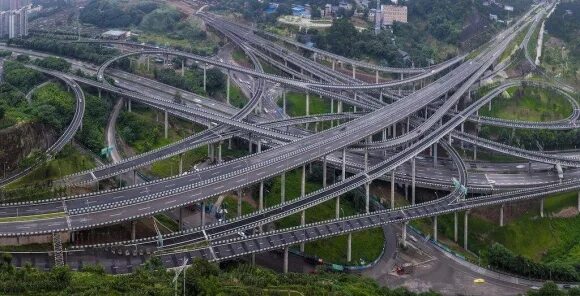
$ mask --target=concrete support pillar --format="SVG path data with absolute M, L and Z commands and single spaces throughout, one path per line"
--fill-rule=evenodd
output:
M 265 182 L 261 181 L 259 187 L 259 209 L 260 211 L 264 209 L 264 183 Z
M 100 100 L 102 97 L 101 93 L 101 89 L 99 87 L 98 92 L 98 96 Z
M 203 68 L 203 87 L 204 91 L 207 91 L 207 65 L 208 67 L 207 63 Z
M 327 185 L 327 157 L 325 154 L 323 157 L 322 167 L 322 171 L 323 187 L 326 187 Z
M 433 166 L 436 167 L 437 165 L 437 156 L 438 144 L 436 143 L 434 144 L 433 145 Z
M 464 215 L 464 249 L 467 250 L 468 248 L 468 227 L 469 211 L 466 211 Z
M 183 154 L 182 152 L 179 156 L 179 175 L 183 174 Z
M 282 92 L 283 102 L 283 114 L 287 114 L 287 109 L 286 105 L 287 107 L 286 92 L 284 88 Z
M 301 184 L 301 197 L 304 197 L 305 195 L 305 189 L 306 169 L 306 165 L 303 165 L 302 167 Z
M 306 224 L 305 211 L 304 209 L 301 213 L 301 225 L 304 226 Z M 303 243 L 301 243 L 300 246 L 300 252 L 304 252 L 305 248 L 305 244 Z
M 458 213 L 456 212 L 454 212 L 454 242 L 458 242 Z
M 222 144 L 220 141 L 217 145 L 218 149 L 218 154 L 217 159 L 218 163 L 221 163 L 222 161 Z
M 127 102 L 127 106 L 128 112 L 132 112 L 132 100 L 129 98 Z
M 131 221 L 131 240 L 135 240 L 136 238 L 136 221 Z
M 202 201 L 201 208 L 201 225 L 204 226 L 205 226 L 206 219 L 205 215 L 205 211 L 206 205 L 205 200 L 203 203 Z
M 474 144 L 473 150 L 474 148 L 473 154 L 474 152 L 473 157 L 474 161 L 477 161 L 477 144 Z
M 391 171 L 391 193 L 390 208 L 393 209 L 394 209 L 395 205 L 395 172 L 396 168 Z
M 352 65 L 352 78 L 355 79 L 356 79 L 356 66 L 354 65 Z
M 150 70 L 150 58 L 147 54 L 147 72 L 151 71 Z
M 179 208 L 179 231 L 182 231 L 184 228 L 184 222 L 183 224 L 184 217 L 184 213 L 183 215 L 184 208 Z
M 380 71 L 376 70 L 375 77 L 375 83 L 378 84 L 379 82 L 379 72 Z
M 181 77 L 185 76 L 185 60 L 181 60 Z
M 306 103 L 305 108 L 306 116 L 310 115 L 310 99 L 309 92 L 306 92 Z
M 230 72 L 229 70 L 227 75 L 226 92 L 226 96 L 227 104 L 230 104 L 230 97 L 231 79 Z
M 414 156 L 411 160 L 412 180 L 411 197 L 412 201 L 411 202 L 413 206 L 416 202 L 416 179 L 416 159 Z
M 370 182 L 366 183 L 365 184 L 365 212 L 368 213 L 370 212 Z
M 543 219 L 544 215 L 544 198 L 543 198 L 541 199 L 540 200 L 540 217 L 542 217 Z
M 580 213 L 580 191 L 578 192 L 577 203 L 577 209 Z
M 289 247 L 285 247 L 284 250 L 284 254 L 283 269 L 283 273 L 288 273 L 288 263 Z
M 403 247 L 406 247 L 407 245 L 407 230 L 408 222 L 403 222 L 402 229 L 402 243 Z
M 500 208 L 500 227 L 503 227 L 504 225 L 504 204 L 502 204 Z
M 285 191 L 286 175 L 284 171 L 281 176 L 281 203 L 284 203 L 285 201 Z
M 237 199 L 238 197 L 237 204 L 237 215 L 238 217 L 242 216 L 242 191 L 243 190 L 239 189 L 237 191 Z
M 347 262 L 351 262 L 352 258 L 352 233 L 349 233 L 347 237 Z
M 336 62 L 333 58 L 332 63 L 332 70 L 334 71 L 335 70 Z
M 437 216 L 434 216 L 433 219 L 433 239 L 436 243 L 438 239 L 438 225 Z
M 165 115 L 164 118 L 164 135 L 167 140 L 168 136 L 168 114 L 167 110 L 165 110 L 164 115 Z

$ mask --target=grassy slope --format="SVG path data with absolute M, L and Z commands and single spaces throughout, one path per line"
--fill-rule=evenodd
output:
M 546 217 L 541 219 L 537 210 L 533 210 L 500 227 L 498 221 L 490 221 L 476 215 L 469 215 L 469 238 L 468 249 L 477 255 L 480 251 L 484 253 L 489 246 L 497 241 L 516 253 L 536 260 L 545 262 L 560 261 L 572 263 L 580 261 L 580 216 L 569 218 L 555 218 L 552 214 L 558 212 L 564 208 L 575 206 L 577 201 L 577 193 L 566 193 L 547 198 L 544 206 Z M 459 213 L 458 226 L 458 245 L 453 243 L 453 215 L 445 215 L 438 217 L 439 236 L 440 240 L 456 250 L 460 249 L 459 245 L 463 245 L 463 213 Z M 431 219 L 422 219 L 412 224 L 425 233 L 432 233 Z
M 542 121 L 548 121 L 562 119 L 568 117 L 572 112 L 572 108 L 569 102 L 562 96 L 549 90 L 529 87 L 525 87 L 521 95 L 516 94 L 516 88 L 508 89 L 509 97 L 502 96 L 492 101 L 492 106 L 491 113 L 486 107 L 480 110 L 481 115 L 513 120 Z

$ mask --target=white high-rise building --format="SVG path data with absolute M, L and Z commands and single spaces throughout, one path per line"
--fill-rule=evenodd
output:
M 7 37 L 10 38 L 14 38 L 23 37 L 28 35 L 28 14 L 29 6 L 25 6 L 18 9 L 5 11 L 0 12 L 0 37 L 3 38 Z

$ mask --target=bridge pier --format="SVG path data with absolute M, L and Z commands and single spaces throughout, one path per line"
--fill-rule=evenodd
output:
M 230 73 L 229 69 L 227 73 L 226 90 L 226 97 L 227 103 L 229 106 L 230 102 L 230 87 L 231 81 Z
M 327 157 L 325 154 L 323 157 L 322 170 L 323 188 L 327 187 Z
M 415 205 L 416 201 L 416 183 L 416 159 L 414 156 L 411 160 L 412 172 L 412 186 L 411 190 L 412 194 L 411 199 L 412 197 L 412 205 Z
M 183 59 L 182 58 L 181 65 L 181 76 L 184 77 L 185 71 L 185 66 L 184 68 L 185 64 Z
M 184 208 L 179 208 L 179 231 L 182 231 L 184 229 L 183 216 L 184 216 L 183 213 Z
M 458 213 L 456 212 L 454 212 L 454 242 L 458 243 Z
M 286 105 L 287 107 L 286 92 L 284 88 L 282 92 L 283 104 L 283 114 L 286 115 L 287 113 L 286 111 L 287 109 Z
M 101 90 L 99 87 L 98 92 L 98 96 L 100 100 L 102 98 L 101 94 Z
M 355 79 L 356 79 L 356 66 L 354 65 L 352 65 L 352 78 Z
M 310 114 L 310 98 L 308 90 L 306 93 L 306 97 L 305 108 L 306 116 L 309 116 Z M 308 131 L 309 127 L 309 123 L 306 123 L 306 128 Z
M 284 254 L 283 269 L 283 273 L 288 273 L 288 263 L 289 247 L 285 247 L 284 250 Z
M 477 161 L 477 144 L 474 144 L 474 149 L 473 154 L 474 152 L 473 156 L 474 155 L 473 157 L 474 161 Z
M 462 122 L 460 126 L 461 132 L 462 133 L 464 133 L 464 123 Z M 461 149 L 464 149 L 464 141 L 461 140 L 460 145 L 461 143 Z
M 167 110 L 165 110 L 164 115 L 164 134 L 166 140 L 168 137 L 168 114 Z
M 577 209 L 580 213 L 580 191 L 578 192 L 577 203 Z
M 500 227 L 503 227 L 504 225 L 504 204 L 502 204 L 500 208 Z
M 147 57 L 147 72 L 151 71 L 150 70 L 150 59 L 149 55 L 145 56 Z
M 237 191 L 237 198 L 238 196 L 237 205 L 237 215 L 239 218 L 242 214 L 242 191 L 243 190 L 239 189 Z
M 285 188 L 286 174 L 284 171 L 281 176 L 281 203 L 284 203 L 285 201 Z
M 306 223 L 306 216 L 305 211 L 304 209 L 301 213 L 301 226 L 304 226 Z M 305 244 L 303 241 L 300 245 L 300 252 L 304 253 L 305 249 Z
M 432 149 L 433 155 L 433 166 L 436 167 L 437 167 L 437 161 L 438 161 L 437 157 L 438 143 L 434 143 L 436 144 L 433 144 L 433 151 Z
M 221 163 L 222 161 L 222 144 L 220 141 L 217 145 L 218 149 L 218 160 L 217 158 L 218 163 Z
M 366 182 L 368 183 L 365 183 L 365 209 L 366 213 L 369 213 L 370 211 L 370 182 Z
M 347 262 L 351 262 L 352 258 L 352 233 L 349 233 L 347 237 Z
M 438 239 L 438 223 L 437 216 L 434 216 L 433 219 L 433 239 L 436 243 Z
M 204 200 L 201 204 L 201 226 L 204 226 L 206 221 L 205 212 L 205 210 L 206 204 Z
M 378 84 L 379 82 L 379 72 L 380 71 L 376 70 L 375 77 L 375 83 Z M 382 102 L 382 97 L 381 100 Z M 381 93 L 382 95 L 382 92 Z
M 396 168 L 394 168 L 391 172 L 391 191 L 390 208 L 393 209 L 394 209 L 395 205 L 395 172 Z
M 468 248 L 468 224 L 469 214 L 469 210 L 466 210 L 464 216 L 464 249 L 467 250 Z
M 180 153 L 179 158 L 179 174 L 180 176 L 183 172 L 183 153 Z
M 131 221 L 131 240 L 135 240 L 136 238 L 136 223 L 135 221 Z
M 544 215 L 544 198 L 543 198 L 541 199 L 540 200 L 540 217 L 542 217 L 543 219 Z
M 203 87 L 204 91 L 207 91 L 207 69 L 208 65 L 206 63 L 203 68 Z
M 402 227 L 402 243 L 403 247 L 407 247 L 407 231 L 408 221 L 404 221 Z
M 128 97 L 127 106 L 128 112 L 132 112 L 132 100 L 129 98 Z
M 346 148 L 343 148 L 342 153 L 342 169 L 341 173 L 342 179 L 343 181 L 346 177 Z M 339 218 L 340 216 L 340 196 L 338 196 L 336 197 L 336 201 L 335 210 L 336 218 Z

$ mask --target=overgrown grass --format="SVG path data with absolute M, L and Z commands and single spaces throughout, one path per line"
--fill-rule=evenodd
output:
M 373 229 L 354 233 L 353 234 L 352 257 L 354 261 L 349 264 L 355 264 L 360 263 L 359 258 L 366 262 L 371 262 L 379 256 L 383 246 L 384 237 L 381 229 Z M 319 256 L 327 262 L 346 264 L 346 236 L 340 236 L 308 243 L 305 248 L 306 253 Z M 306 223 L 311 223 L 335 218 L 335 201 L 334 199 L 306 210 Z M 301 169 L 297 169 L 286 173 L 286 200 L 291 200 L 299 197 L 301 189 Z M 276 177 L 271 182 L 270 190 L 265 193 L 265 207 L 270 207 L 280 203 L 281 189 L 281 177 Z M 341 200 L 341 205 L 340 216 L 349 216 L 357 213 L 354 201 L 343 197 Z M 280 220 L 276 222 L 277 228 L 285 228 L 300 225 L 300 214 L 296 214 Z M 308 181 L 305 187 L 307 193 L 314 191 L 321 188 L 321 184 Z
M 286 96 L 287 96 L 287 114 L 293 117 L 302 116 L 306 115 L 306 94 L 302 93 L 292 92 L 288 92 Z M 330 103 L 326 100 L 320 98 L 316 95 L 310 94 L 310 103 L 309 114 L 317 114 L 330 113 L 331 108 Z M 282 104 L 282 100 L 279 100 L 279 104 Z
M 572 112 L 572 105 L 560 94 L 551 90 L 532 87 L 524 87 L 522 88 L 510 88 L 508 92 L 492 101 L 492 107 L 490 112 L 486 107 L 480 111 L 480 115 L 512 120 L 517 120 L 536 121 L 536 122 L 557 120 L 567 118 Z

